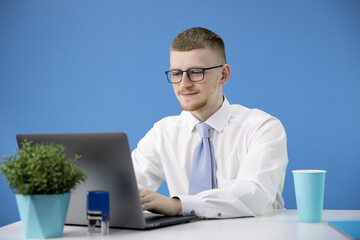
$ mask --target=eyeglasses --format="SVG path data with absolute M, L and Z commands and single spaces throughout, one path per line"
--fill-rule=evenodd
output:
M 218 68 L 223 66 L 224 65 L 220 65 L 216 66 L 207 68 L 192 68 L 185 71 L 179 70 L 174 70 L 166 71 L 165 73 L 167 77 L 168 82 L 172 84 L 180 83 L 182 80 L 183 73 L 186 72 L 187 74 L 188 79 L 193 82 L 198 82 L 203 80 L 205 71 L 208 70 Z

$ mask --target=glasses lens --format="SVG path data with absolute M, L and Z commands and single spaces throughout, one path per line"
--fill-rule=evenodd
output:
M 195 69 L 189 69 L 188 72 L 191 80 L 194 81 L 199 81 L 203 80 L 204 76 L 204 71 L 203 69 L 199 69 L 193 68 Z
M 168 72 L 167 71 L 167 75 L 169 82 L 174 83 L 180 82 L 182 77 L 182 71 L 173 70 Z

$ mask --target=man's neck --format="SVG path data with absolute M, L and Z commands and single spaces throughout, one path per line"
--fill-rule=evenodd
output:
M 199 120 L 199 121 L 204 122 L 210 117 L 219 109 L 220 109 L 224 101 L 225 97 L 222 95 L 221 99 L 211 106 L 205 106 L 204 108 L 194 111 L 191 112 L 191 114 Z

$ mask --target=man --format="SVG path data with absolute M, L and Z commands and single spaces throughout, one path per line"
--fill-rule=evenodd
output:
M 170 48 L 170 70 L 166 72 L 168 80 L 172 85 L 176 96 L 183 110 L 180 115 L 165 118 L 156 123 L 140 142 L 132 154 L 143 209 L 171 216 L 180 215 L 195 215 L 207 218 L 222 218 L 261 215 L 268 211 L 283 210 L 284 204 L 281 194 L 283 187 L 287 162 L 286 135 L 283 127 L 279 120 L 257 109 L 249 109 L 240 105 L 230 105 L 223 93 L 223 86 L 228 82 L 231 72 L 230 67 L 226 62 L 224 42 L 218 35 L 204 28 L 191 28 L 179 34 L 174 40 Z M 164 179 L 166 179 L 171 198 L 167 197 L 155 192 Z M 198 124 L 206 127 L 204 141 L 198 128 Z M 212 160 L 203 160 L 205 155 Z M 197 144 L 203 146 L 198 149 Z

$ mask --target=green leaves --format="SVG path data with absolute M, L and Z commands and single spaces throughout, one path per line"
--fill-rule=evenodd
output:
M 3 157 L 1 160 L 0 173 L 5 176 L 10 187 L 14 193 L 27 195 L 34 194 L 60 194 L 69 192 L 78 184 L 86 179 L 85 173 L 79 168 L 77 167 L 76 163 L 80 156 L 75 155 L 73 159 L 66 157 L 64 146 L 52 143 L 48 144 L 34 144 L 30 141 L 25 140 L 20 148 L 14 156 Z

